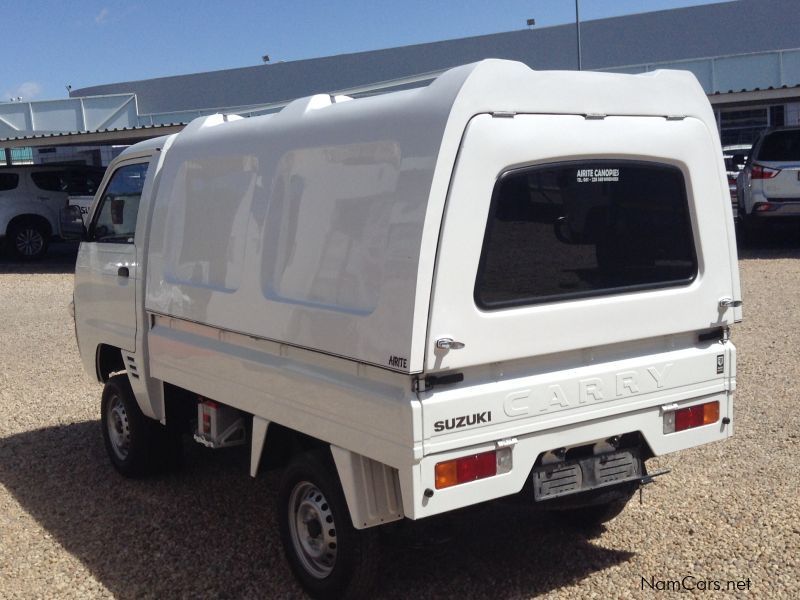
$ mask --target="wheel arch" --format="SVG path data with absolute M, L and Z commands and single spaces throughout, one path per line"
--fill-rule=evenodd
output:
M 48 238 L 52 236 L 54 232 L 53 225 L 46 217 L 40 214 L 30 213 L 26 213 L 24 214 L 16 215 L 9 221 L 6 227 L 6 235 L 10 235 L 11 230 L 16 226 L 21 224 L 30 223 L 42 226 L 47 233 Z
M 125 367 L 121 349 L 107 344 L 99 344 L 96 350 L 96 356 L 95 363 L 97 380 L 102 383 L 105 383 L 115 374 L 126 370 Z
M 260 469 L 282 468 L 287 466 L 295 456 L 314 450 L 326 452 L 330 458 L 329 462 L 342 488 L 353 526 L 357 529 L 363 529 L 402 519 L 404 515 L 403 504 L 398 470 L 389 466 L 345 449 L 322 441 L 276 423 L 272 423 L 257 416 L 253 416 L 251 443 L 251 476 L 256 477 Z

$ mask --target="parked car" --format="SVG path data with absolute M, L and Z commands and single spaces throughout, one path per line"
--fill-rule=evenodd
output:
M 752 147 L 752 144 L 737 144 L 733 145 L 723 146 L 723 155 L 731 198 L 734 214 L 737 217 L 737 177 L 744 167 Z
M 28 165 L 20 166 L 0 167 L 0 240 L 4 240 L 11 254 L 22 260 L 34 260 L 44 256 L 52 238 L 60 236 L 60 211 L 70 203 L 69 196 L 92 197 L 99 185 L 104 173 L 104 168 L 81 165 Z
M 761 228 L 764 224 L 781 220 L 800 217 L 800 127 L 782 127 L 768 130 L 761 134 L 755 143 L 744 168 L 737 177 L 737 204 L 738 214 L 745 232 L 750 233 Z

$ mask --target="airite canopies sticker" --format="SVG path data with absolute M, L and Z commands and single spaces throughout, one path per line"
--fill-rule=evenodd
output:
M 618 182 L 620 177 L 620 170 L 617 168 L 596 168 L 592 169 L 577 169 L 576 179 L 578 183 Z

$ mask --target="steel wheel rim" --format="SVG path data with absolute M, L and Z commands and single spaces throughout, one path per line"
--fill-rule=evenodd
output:
M 302 481 L 295 485 L 289 498 L 288 515 L 291 541 L 296 554 L 307 572 L 317 579 L 323 579 L 331 574 L 335 566 L 337 554 L 336 528 L 330 506 L 322 492 L 313 483 Z
M 116 395 L 112 397 L 109 406 L 107 424 L 107 428 L 112 448 L 117 457 L 121 460 L 125 460 L 129 452 L 131 436 L 130 435 L 130 425 L 126 410 L 120 398 Z
M 25 256 L 34 256 L 40 252 L 44 245 L 44 237 L 37 229 L 29 227 L 18 232 L 15 238 L 15 246 L 20 253 Z

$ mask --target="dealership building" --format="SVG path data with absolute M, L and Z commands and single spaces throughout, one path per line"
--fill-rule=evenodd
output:
M 550 27 L 531 27 L 516 31 L 340 55 L 144 80 L 102 84 L 71 91 L 69 99 L 0 103 L 0 160 L 23 156 L 34 162 L 69 160 L 105 164 L 111 154 L 107 149 L 179 130 L 195 117 L 220 112 L 253 116 L 277 111 L 293 99 L 319 93 L 360 97 L 426 85 L 448 68 L 490 57 L 522 61 L 534 69 L 578 69 L 575 23 Z M 686 69 L 695 74 L 713 106 L 724 145 L 751 143 L 758 132 L 768 127 L 800 124 L 800 12 L 797 0 L 739 0 L 714 4 L 581 22 L 581 69 L 619 73 L 639 73 L 662 69 Z

